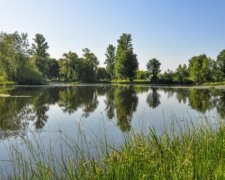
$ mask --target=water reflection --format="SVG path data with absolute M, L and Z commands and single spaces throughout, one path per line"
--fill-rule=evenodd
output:
M 114 101 L 114 108 L 116 113 L 117 123 L 117 124 L 123 132 L 128 131 L 132 128 L 131 127 L 130 123 L 132 119 L 133 114 L 136 110 L 138 102 L 138 98 L 133 86 L 126 86 L 122 87 L 119 87 L 115 88 L 113 92 L 114 94 L 114 99 L 109 100 L 112 101 Z M 109 95 L 108 97 L 110 97 Z
M 152 88 L 151 91 L 147 97 L 147 103 L 149 106 L 149 107 L 153 108 L 153 109 L 158 107 L 160 104 L 160 94 L 158 93 L 156 88 Z
M 84 117 L 88 117 L 92 111 L 93 112 L 97 107 L 99 102 L 98 103 L 97 96 L 96 87 L 91 86 L 89 87 L 81 86 L 83 87 L 78 86 L 80 87 L 68 88 L 64 89 L 60 89 L 58 95 L 59 106 L 62 108 L 64 112 L 68 112 L 70 115 L 78 110 L 78 108 L 82 108 L 83 110 L 83 115 Z
M 167 99 L 173 98 L 177 100 L 178 103 L 182 104 L 186 104 L 192 109 L 203 114 L 214 109 L 215 109 L 221 118 L 225 118 L 225 90 L 207 89 L 193 89 L 171 88 L 154 88 L 137 86 L 117 85 L 109 86 L 111 85 L 103 85 L 101 86 L 86 86 L 64 87 L 26 88 L 5 89 L 1 89 L 0 94 L 9 94 L 13 96 L 9 97 L 0 97 L 0 131 L 2 132 L 25 131 L 27 127 L 31 124 L 37 129 L 40 129 L 44 127 L 48 121 L 48 112 L 51 111 L 50 105 L 58 105 L 61 110 L 66 114 L 71 115 L 79 110 L 83 111 L 81 115 L 85 118 L 89 117 L 97 108 L 99 104 L 104 105 L 104 110 L 106 115 L 109 120 L 114 120 L 117 122 L 117 126 L 124 132 L 130 131 L 132 119 L 134 114 L 137 110 L 138 104 L 146 103 L 150 109 L 157 109 L 161 103 L 165 103 L 160 99 L 166 95 Z M 139 96 L 145 97 L 145 102 L 139 102 Z

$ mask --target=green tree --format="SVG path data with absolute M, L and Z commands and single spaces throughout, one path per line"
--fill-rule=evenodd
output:
M 225 50 L 222 50 L 217 57 L 217 62 L 216 60 L 218 67 L 218 68 L 220 75 L 222 78 L 223 80 L 225 77 Z
M 180 83 L 185 83 L 183 82 L 187 81 L 187 79 L 189 75 L 188 69 L 186 64 L 182 65 L 184 66 L 181 65 L 180 64 L 176 70 L 175 75 L 175 80 Z
M 80 68 L 81 61 L 76 53 L 69 51 L 68 53 L 64 53 L 63 56 L 63 58 L 59 60 L 59 65 L 60 69 L 59 72 L 61 76 L 64 80 L 69 81 L 77 81 L 78 79 Z
M 36 56 L 45 58 L 49 57 L 49 53 L 48 55 L 47 51 L 49 48 L 48 43 L 46 41 L 45 37 L 41 34 L 36 34 L 34 40 L 33 38 L 34 42 L 32 45 L 32 49 L 31 50 L 32 54 Z
M 109 75 L 110 73 L 110 77 L 112 80 L 115 76 L 115 55 L 116 47 L 114 47 L 111 43 L 107 48 L 105 56 L 106 56 L 106 59 L 104 63 L 106 64 L 106 70 Z
M 85 48 L 83 50 L 83 62 L 89 65 L 91 69 L 92 67 L 93 71 L 96 71 L 97 69 L 97 65 L 98 67 L 99 62 L 97 58 L 94 53 L 93 53 L 89 50 L 91 49 Z
M 175 74 L 172 70 L 168 69 L 167 68 L 167 72 L 166 70 L 163 74 L 159 74 L 159 78 L 161 82 L 165 83 L 170 84 L 174 83 L 175 76 L 174 78 Z M 154 80 L 153 81 L 154 83 Z
M 49 58 L 48 63 L 48 70 L 47 75 L 49 79 L 55 78 L 59 78 L 59 64 L 57 60 L 52 58 Z
M 148 69 L 150 79 L 152 82 L 156 81 L 158 77 L 157 77 L 160 71 L 160 69 L 161 63 L 155 58 L 151 59 L 150 59 L 147 64 L 146 67 L 147 65 L 147 71 Z
M 87 82 L 91 82 L 95 81 L 96 75 L 97 65 L 98 67 L 99 62 L 96 56 L 87 48 L 83 49 L 83 58 L 81 59 L 82 61 L 80 68 L 79 75 L 79 80 L 82 81 Z
M 96 75 L 96 79 L 99 80 L 105 80 L 110 79 L 110 76 L 107 72 L 105 68 L 99 67 L 97 69 Z
M 46 41 L 45 37 L 41 34 L 36 34 L 34 40 L 33 38 L 34 42 L 32 45 L 31 54 L 33 55 L 32 59 L 40 72 L 42 73 L 45 78 L 48 76 L 49 68 L 48 64 L 49 56 L 48 52 L 47 51 L 49 48 L 48 43 Z
M 148 79 L 149 76 L 147 71 L 139 70 L 137 70 L 136 73 L 136 79 L 139 79 L 144 80 Z
M 40 73 L 37 69 L 35 65 L 34 64 L 30 62 L 29 51 L 29 43 L 27 39 L 27 34 L 15 32 L 11 34 L 3 33 L 0 34 L 0 66 L 1 76 L 4 76 L 5 79 L 12 81 L 14 81 L 20 84 L 41 84 L 44 82 Z
M 115 69 L 116 77 L 122 79 L 127 79 L 127 78 L 131 81 L 134 79 L 136 70 L 138 70 L 138 63 L 137 59 L 136 54 L 133 53 L 133 48 L 131 35 L 129 34 L 125 34 L 125 33 L 121 35 L 119 40 L 117 41 L 118 43 L 115 59 L 116 61 L 115 65 Z
M 197 83 L 201 83 L 209 81 L 213 78 L 211 78 L 212 72 L 212 59 L 211 59 L 204 54 L 202 55 L 192 57 L 189 61 L 189 71 L 191 80 L 192 80 Z
M 3 33 L 0 34 L 0 65 L 1 75 L 2 75 L 8 80 L 14 81 L 17 82 L 19 81 L 18 72 L 21 70 L 28 60 L 29 56 L 28 51 L 29 44 L 27 38 L 27 34 L 21 33 L 23 34 L 18 34 L 18 32 L 16 32 L 11 34 Z

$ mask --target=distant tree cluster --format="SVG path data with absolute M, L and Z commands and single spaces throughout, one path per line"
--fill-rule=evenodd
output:
M 191 83 L 200 84 L 206 82 L 217 82 L 224 81 L 225 75 L 225 50 L 222 50 L 217 57 L 217 60 L 214 60 L 204 54 L 197 56 L 192 57 L 189 61 L 189 64 L 179 65 L 175 71 L 169 70 L 169 69 L 163 73 L 160 74 L 160 67 L 161 63 L 156 59 L 155 58 L 150 60 L 147 64 L 147 68 L 149 75 L 150 80 L 151 82 L 164 83 L 171 84 L 169 83 L 186 84 Z
M 194 83 L 200 84 L 201 83 L 208 82 L 223 81 L 225 78 L 225 50 L 220 52 L 216 60 L 214 60 L 204 54 L 192 57 L 189 61 L 188 65 L 179 65 L 175 71 L 169 70 L 162 73 L 160 69 L 161 64 L 160 61 L 155 58 L 148 60 L 146 67 L 146 71 L 142 70 L 138 70 L 138 63 L 137 56 L 133 50 L 132 39 L 131 34 L 122 34 L 117 41 L 117 47 L 111 44 L 107 47 L 105 55 L 106 56 L 105 63 L 107 68 L 99 67 L 99 62 L 94 53 L 87 48 L 84 48 L 82 57 L 79 57 L 76 53 L 71 51 L 64 53 L 60 59 L 51 58 L 48 52 L 49 46 L 45 38 L 42 34 L 36 34 L 31 45 L 29 43 L 27 34 L 15 32 L 10 34 L 2 32 L 0 34 L 0 79 L 3 79 L 15 82 L 19 84 L 42 84 L 50 80 L 70 81 L 91 82 L 106 80 L 108 81 L 118 79 L 133 81 L 134 79 L 147 80 L 153 83 L 177 83 L 181 84 Z

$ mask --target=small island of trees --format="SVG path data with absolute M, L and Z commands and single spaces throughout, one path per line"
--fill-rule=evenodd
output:
M 201 84 L 207 82 L 222 82 L 225 77 L 225 50 L 221 51 L 215 60 L 209 57 L 205 54 L 195 56 L 188 60 L 188 64 L 178 65 L 175 71 L 169 70 L 161 72 L 160 68 L 161 64 L 159 60 L 155 58 L 149 60 L 146 66 L 146 70 L 139 70 L 137 56 L 134 52 L 132 42 L 132 38 L 131 34 L 122 34 L 117 41 L 117 46 L 110 44 L 106 47 L 105 60 L 106 67 L 99 67 L 99 63 L 98 59 L 90 49 L 86 48 L 83 49 L 83 56 L 79 57 L 76 52 L 71 51 L 64 53 L 60 59 L 51 58 L 48 52 L 49 46 L 45 38 L 42 34 L 36 34 L 31 45 L 28 40 L 28 33 L 17 33 L 19 32 L 10 33 L 0 32 L 0 85 L 8 82 L 12 82 L 18 84 L 25 84 L 29 85 L 38 84 L 45 84 L 50 81 L 77 82 L 119 82 L 117 81 L 137 82 L 140 80 L 145 83 L 164 84 Z

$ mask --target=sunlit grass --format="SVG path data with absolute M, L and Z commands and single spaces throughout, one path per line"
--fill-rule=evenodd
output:
M 0 86 L 8 86 L 15 85 L 15 82 L 9 81 L 0 81 Z
M 172 125 L 170 129 L 165 129 L 159 137 L 153 127 L 149 130 L 147 134 L 137 133 L 132 133 L 124 139 L 124 144 L 121 148 L 116 147 L 109 143 L 106 137 L 99 139 L 99 142 L 89 142 L 83 132 L 80 132 L 79 142 L 69 138 L 64 134 L 62 134 L 61 151 L 60 157 L 53 153 L 52 145 L 44 146 L 40 137 L 35 135 L 32 143 L 28 138 L 23 138 L 22 145 L 20 143 L 20 148 L 13 146 L 10 152 L 12 160 L 15 164 L 15 174 L 10 174 L 9 178 L 14 179 L 221 179 L 225 178 L 225 125 L 223 121 L 218 121 L 217 124 L 206 123 L 196 127 L 190 125 L 177 129 L 178 126 Z M 95 155 L 90 152 L 94 149 Z M 26 157 L 23 153 L 26 152 Z M 67 153 L 65 154 L 65 148 Z
M 221 81 L 223 82 L 211 82 L 203 83 L 203 85 L 208 86 L 221 86 L 225 85 L 225 81 Z
M 111 83 L 127 84 L 150 84 L 150 81 L 148 80 L 144 80 L 136 79 L 132 81 L 126 80 L 112 80 Z

